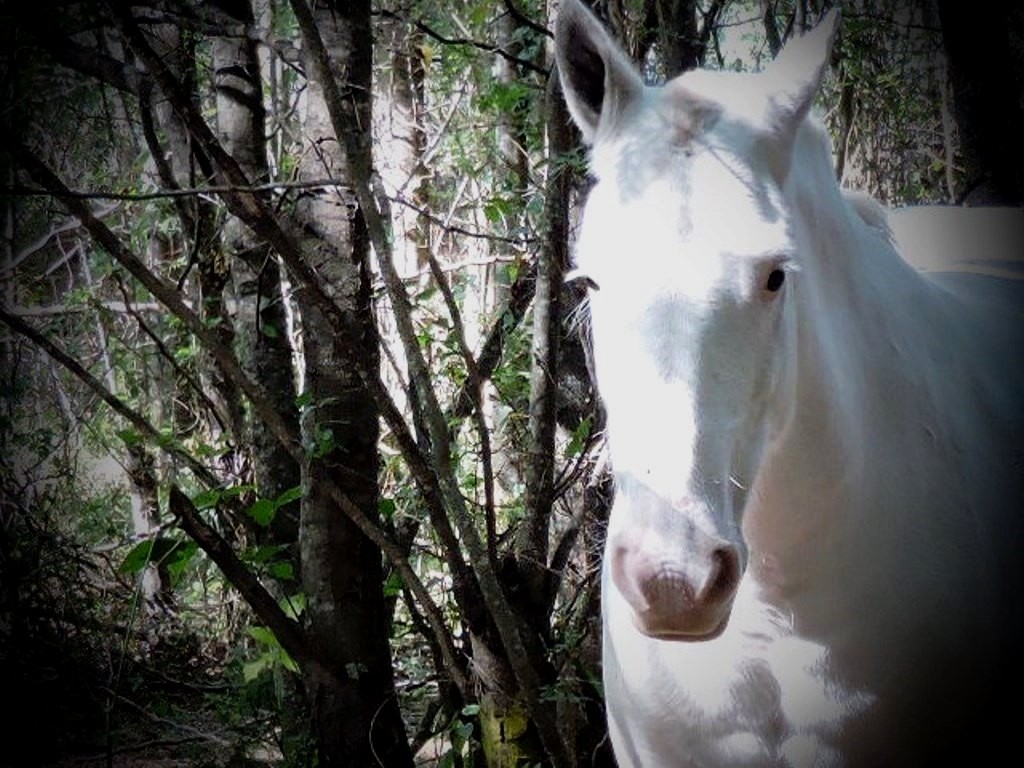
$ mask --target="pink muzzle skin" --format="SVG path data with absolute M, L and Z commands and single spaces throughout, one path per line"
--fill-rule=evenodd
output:
M 725 628 L 740 579 L 741 569 L 739 553 L 733 545 L 700 532 L 694 532 L 689 544 L 698 544 L 684 561 L 677 556 L 670 558 L 655 549 L 641 546 L 638 538 L 626 536 L 624 541 L 614 542 L 611 551 L 611 571 L 613 583 L 633 610 L 634 624 L 640 632 L 654 638 L 670 640 L 707 640 L 718 636 Z

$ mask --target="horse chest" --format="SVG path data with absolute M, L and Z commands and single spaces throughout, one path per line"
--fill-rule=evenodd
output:
M 627 606 L 611 591 L 605 608 L 604 675 L 611 727 L 622 766 L 712 766 L 719 768 L 754 766 L 840 765 L 841 738 L 851 724 L 871 709 L 873 696 L 849 689 L 838 680 L 824 646 L 794 636 L 780 616 L 755 598 L 752 585 L 742 587 L 729 625 L 719 638 L 703 643 L 653 641 L 633 628 Z

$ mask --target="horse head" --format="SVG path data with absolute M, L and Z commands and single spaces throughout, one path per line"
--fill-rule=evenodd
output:
M 596 382 L 608 413 L 607 436 L 618 490 L 609 526 L 605 560 L 612 582 L 631 607 L 635 626 L 650 637 L 699 640 L 714 637 L 724 628 L 749 556 L 742 525 L 768 445 L 788 416 L 787 381 L 795 351 L 796 323 L 790 293 L 798 289 L 800 262 L 783 188 L 794 161 L 794 144 L 826 70 L 838 16 L 834 12 L 810 34 L 794 40 L 764 72 L 753 74 L 696 71 L 682 74 L 661 87 L 646 87 L 632 64 L 592 14 L 576 0 L 563 0 L 556 29 L 557 64 L 567 105 L 589 148 L 595 183 L 587 202 L 577 242 L 577 267 L 594 285 L 590 301 Z

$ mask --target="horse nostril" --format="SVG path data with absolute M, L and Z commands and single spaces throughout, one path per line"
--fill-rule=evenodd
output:
M 700 596 L 701 601 L 712 603 L 726 600 L 731 596 L 738 584 L 740 576 L 740 569 L 739 556 L 734 547 L 720 547 L 711 554 L 713 565 Z

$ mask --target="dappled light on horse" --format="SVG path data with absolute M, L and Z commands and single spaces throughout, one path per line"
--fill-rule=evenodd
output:
M 762 74 L 690 71 L 660 88 L 648 88 L 597 20 L 577 0 L 563 0 L 555 40 L 567 105 L 588 144 L 594 180 L 577 242 L 577 270 L 597 287 L 589 301 L 596 381 L 607 411 L 607 439 L 617 487 L 603 563 L 604 677 L 611 735 L 621 766 L 911 766 L 986 753 L 1010 742 L 1020 704 L 988 705 L 985 698 L 997 683 L 1019 690 L 1021 494 L 1024 490 L 1024 341 L 1020 299 L 1024 281 L 999 280 L 1022 263 L 1024 220 L 1020 212 L 908 211 L 893 218 L 866 197 L 844 194 L 834 179 L 827 136 L 809 113 L 827 66 L 839 18 L 833 11 L 810 34 L 792 41 Z

